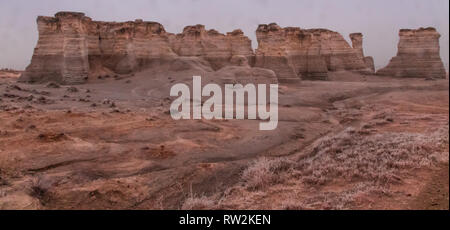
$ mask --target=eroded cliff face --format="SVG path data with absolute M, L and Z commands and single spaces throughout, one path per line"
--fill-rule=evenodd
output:
M 34 83 L 54 81 L 64 84 L 76 84 L 83 83 L 102 74 L 129 74 L 147 68 L 158 67 L 178 59 L 187 57 L 206 61 L 208 68 L 215 70 L 228 66 L 245 66 L 266 68 L 274 71 L 280 81 L 297 81 L 301 79 L 315 79 L 320 80 L 327 79 L 328 71 L 346 70 L 359 71 L 366 73 L 373 73 L 373 58 L 364 56 L 361 34 L 351 34 L 353 47 L 349 45 L 339 33 L 324 29 L 314 29 L 304 30 L 294 27 L 282 28 L 275 24 L 260 25 L 256 32 L 259 44 L 258 49 L 253 53 L 250 39 L 240 30 L 235 30 L 224 35 L 214 30 L 206 30 L 203 25 L 188 26 L 179 34 L 168 33 L 161 24 L 154 22 L 147 22 L 140 20 L 125 22 L 106 22 L 94 21 L 82 13 L 68 12 L 59 12 L 53 17 L 38 17 L 39 40 L 34 52 L 31 63 L 19 80 Z
M 366 64 L 362 49 L 362 34 L 358 39 L 358 43 L 352 48 L 339 33 L 324 29 L 311 29 L 305 30 L 295 27 L 282 28 L 274 23 L 268 25 L 260 25 L 257 30 L 257 36 L 259 45 L 256 51 L 256 66 L 274 70 L 282 81 L 292 81 L 300 78 L 305 79 L 327 79 L 328 71 L 347 70 L 369 73 L 373 72 L 372 68 Z
M 104 68 L 118 74 L 125 74 L 133 72 L 153 63 L 164 62 L 172 59 L 177 56 L 172 50 L 169 42 L 171 34 L 167 33 L 161 24 L 153 22 L 145 22 L 141 20 L 137 20 L 133 22 L 114 23 L 106 22 L 98 22 L 92 21 L 88 18 L 85 25 L 89 28 L 86 35 L 89 42 L 88 50 L 89 56 L 89 61 L 91 69 L 91 75 L 94 75 L 98 69 Z
M 84 23 L 86 19 L 82 13 L 59 13 L 52 17 L 38 17 L 37 21 L 39 34 L 39 39 L 33 55 L 31 63 L 27 68 L 20 78 L 21 81 L 34 82 L 40 82 L 52 80 L 69 84 L 81 83 L 85 81 L 88 76 L 89 69 L 88 52 L 88 46 L 87 29 Z
M 229 64 L 233 56 L 245 56 L 251 63 L 253 58 L 253 51 L 251 45 L 251 40 L 247 37 L 244 34 L 241 30 L 235 30 L 225 35 L 215 30 L 205 30 L 204 25 L 197 25 L 193 26 L 189 26 L 185 27 L 182 33 L 171 37 L 170 42 L 171 47 L 176 54 L 180 56 L 189 56 L 202 57 L 210 63 L 215 70 L 219 69 Z
M 252 63 L 254 58 L 251 42 L 239 29 L 225 35 L 213 30 L 206 31 L 204 25 L 187 26 L 181 34 L 167 33 L 161 24 L 154 22 L 146 22 L 139 20 L 119 23 L 94 21 L 82 13 L 66 12 L 61 12 L 52 17 L 38 17 L 39 40 L 34 52 L 31 63 L 21 77 L 20 81 L 31 82 L 39 82 L 54 81 L 66 84 L 76 84 L 86 82 L 90 77 L 94 77 L 99 72 L 110 72 L 118 74 L 127 74 L 146 68 L 169 62 L 180 57 L 196 57 L 206 59 L 214 70 L 231 64 L 236 57 L 244 57 L 246 63 Z
M 349 35 L 352 42 L 352 48 L 356 50 L 358 57 L 358 59 L 362 59 L 364 61 L 365 65 L 365 67 L 371 72 L 369 73 L 374 73 L 375 71 L 375 69 L 373 57 L 369 56 L 364 56 L 363 43 L 363 37 L 362 33 L 353 33 Z
M 445 78 L 446 74 L 444 66 L 440 56 L 440 48 L 439 41 L 440 35 L 435 28 L 428 27 L 430 28 L 420 28 L 415 30 L 407 29 L 403 29 L 399 31 L 400 40 L 398 46 L 398 51 L 397 56 L 393 57 L 388 65 L 384 68 L 377 71 L 377 75 L 384 75 L 398 77 L 438 78 Z

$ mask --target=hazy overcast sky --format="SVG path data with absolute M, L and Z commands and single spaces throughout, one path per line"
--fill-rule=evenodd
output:
M 441 34 L 441 56 L 448 70 L 449 56 L 449 0 L 312 0 L 158 0 L 28 0 L 0 0 L 0 67 L 23 69 L 29 64 L 38 37 L 36 19 L 37 15 L 51 16 L 60 11 L 79 11 L 96 20 L 111 21 L 126 21 L 138 19 L 161 22 L 167 31 L 179 34 L 186 25 L 203 24 L 209 29 L 213 28 L 224 33 L 240 27 L 252 40 L 256 48 L 255 31 L 258 25 L 275 22 L 282 26 L 294 26 L 302 28 L 325 28 L 338 31 L 349 41 L 348 34 L 355 32 L 362 32 L 364 36 L 364 46 L 366 55 L 375 57 L 376 68 L 384 67 L 397 52 L 398 32 L 401 28 L 435 27 Z

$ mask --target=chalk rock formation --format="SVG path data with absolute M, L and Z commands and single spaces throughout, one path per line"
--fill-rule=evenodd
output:
M 313 29 L 305 30 L 295 27 L 280 28 L 277 24 L 273 23 L 268 25 L 260 25 L 256 32 L 259 45 L 256 51 L 256 66 L 274 70 L 278 77 L 282 81 L 292 81 L 300 78 L 307 79 L 327 79 L 328 71 L 347 70 L 359 71 L 368 73 L 373 72 L 370 63 L 366 64 L 362 50 L 362 35 L 358 37 L 354 36 L 357 41 L 355 47 L 351 47 L 339 33 L 324 29 Z
M 31 64 L 27 68 L 20 78 L 21 81 L 26 81 L 33 82 L 54 81 L 63 82 L 68 84 L 81 83 L 88 77 L 89 68 L 88 55 L 88 41 L 85 35 L 87 27 L 83 26 L 85 18 L 83 13 L 66 13 L 60 12 L 55 15 L 55 18 L 49 17 L 38 17 L 37 21 L 39 34 L 39 39 L 33 55 Z
M 173 51 L 180 56 L 193 56 L 202 57 L 209 61 L 214 69 L 219 69 L 230 63 L 233 56 L 237 55 L 246 57 L 251 61 L 254 55 L 251 46 L 251 40 L 247 37 L 244 34 L 241 30 L 236 30 L 225 35 L 215 30 L 209 30 L 207 31 L 203 25 L 197 25 L 195 26 L 189 26 L 185 27 L 182 33 L 175 36 L 171 37 L 170 42 Z
M 105 68 L 115 73 L 122 74 L 130 73 L 155 63 L 165 62 L 178 56 L 171 50 L 169 42 L 170 34 L 166 32 L 161 24 L 154 22 L 145 22 L 141 20 L 137 20 L 133 22 L 124 22 L 120 23 L 110 22 L 97 22 L 93 21 L 89 18 L 85 18 L 85 25 L 88 29 L 86 34 L 82 35 L 87 37 L 89 42 L 88 51 L 91 70 L 91 74 L 95 74 L 97 69 L 101 68 Z
M 328 71 L 346 70 L 373 73 L 373 58 L 364 56 L 361 34 L 351 34 L 353 47 L 349 45 L 339 33 L 324 29 L 303 30 L 295 27 L 282 28 L 275 24 L 260 25 L 256 31 L 259 44 L 256 54 L 252 51 L 251 40 L 239 29 L 223 35 L 215 30 L 206 30 L 204 25 L 186 26 L 181 34 L 168 33 L 160 23 L 138 20 L 118 23 L 94 21 L 82 13 L 68 12 L 59 12 L 53 17 L 38 17 L 37 21 L 39 33 L 39 39 L 30 64 L 19 80 L 25 82 L 58 82 L 64 84 L 76 84 L 83 83 L 102 74 L 129 74 L 147 68 L 166 66 L 173 64 L 169 69 L 189 69 L 189 63 L 195 63 L 203 69 L 218 70 L 227 66 L 258 67 L 272 70 L 280 81 L 296 81 L 302 79 L 327 79 Z
M 127 74 L 143 69 L 169 62 L 181 57 L 196 57 L 205 59 L 215 69 L 231 64 L 234 56 L 247 58 L 247 63 L 252 63 L 254 58 L 251 42 L 239 29 L 225 35 L 213 30 L 206 31 L 203 25 L 187 26 L 181 34 L 167 33 L 161 24 L 154 22 L 146 22 L 139 20 L 119 23 L 94 21 L 82 13 L 68 12 L 59 12 L 53 17 L 38 17 L 39 40 L 34 52 L 31 63 L 21 77 L 19 81 L 30 82 L 42 82 L 53 81 L 65 84 L 76 84 L 86 82 L 90 77 L 94 77 L 99 72 L 111 72 L 115 74 Z
M 375 69 L 373 57 L 370 56 L 366 57 L 364 56 L 363 45 L 363 37 L 362 33 L 353 33 L 349 35 L 352 42 L 352 47 L 357 51 L 358 59 L 362 59 L 363 60 L 365 64 L 367 69 L 369 69 L 371 73 L 375 73 Z
M 403 29 L 399 31 L 400 40 L 398 46 L 398 51 L 397 56 L 393 57 L 388 65 L 384 68 L 377 71 L 377 75 L 385 75 L 397 77 L 407 77 L 430 78 L 445 78 L 446 74 L 444 66 L 440 56 L 440 48 L 439 41 L 440 35 L 435 28 L 428 27 L 430 28 L 420 28 L 415 30 L 407 29 Z

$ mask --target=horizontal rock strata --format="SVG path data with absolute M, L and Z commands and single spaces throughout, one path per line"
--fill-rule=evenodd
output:
M 259 47 L 256 51 L 256 66 L 272 69 L 276 72 L 280 79 L 287 81 L 300 78 L 307 79 L 327 79 L 328 71 L 349 70 L 361 71 L 369 73 L 373 72 L 372 67 L 365 62 L 362 50 L 362 35 L 357 38 L 353 48 L 351 47 L 339 33 L 324 29 L 302 29 L 295 27 L 280 28 L 277 24 L 273 23 L 268 25 L 260 25 L 257 31 L 257 35 Z
M 374 73 L 375 71 L 375 69 L 373 57 L 369 56 L 365 57 L 364 55 L 363 46 L 363 35 L 360 33 L 353 33 L 349 35 L 352 42 L 352 46 L 357 52 L 358 59 L 362 59 L 365 64 L 366 70 L 367 71 L 371 72 L 369 73 Z
M 440 48 L 439 41 L 440 35 L 435 28 L 428 27 L 430 28 L 420 28 L 415 30 L 407 29 L 403 29 L 399 31 L 400 40 L 398 46 L 398 52 L 396 56 L 392 58 L 389 64 L 384 68 L 377 71 L 377 75 L 384 75 L 398 77 L 436 78 L 445 78 L 446 76 L 444 65 L 440 57 Z
M 139 20 L 124 22 L 106 22 L 94 21 L 82 13 L 68 12 L 59 12 L 53 17 L 38 17 L 37 21 L 39 33 L 39 39 L 30 64 L 19 80 L 25 82 L 36 83 L 52 81 L 64 84 L 77 84 L 86 82 L 100 73 L 119 74 L 129 74 L 147 68 L 157 67 L 184 57 L 203 59 L 211 69 L 217 70 L 227 66 L 245 66 L 266 68 L 274 71 L 280 81 L 307 79 L 327 79 L 328 71 L 347 70 L 373 73 L 373 59 L 369 57 L 364 57 L 361 34 L 351 34 L 353 47 L 349 45 L 339 33 L 324 29 L 313 29 L 305 30 L 294 27 L 282 28 L 275 24 L 260 25 L 256 32 L 259 45 L 255 53 L 252 49 L 251 40 L 240 30 L 235 30 L 226 34 L 222 34 L 215 30 L 206 30 L 204 25 L 186 26 L 181 34 L 168 33 L 160 23 Z
M 52 17 L 38 17 L 39 40 L 34 52 L 31 63 L 21 77 L 20 81 L 31 82 L 40 82 L 53 81 L 65 84 L 75 84 L 84 82 L 99 69 L 106 69 L 118 74 L 126 74 L 137 71 L 148 66 L 161 64 L 184 56 L 203 58 L 209 62 L 213 68 L 217 69 L 230 64 L 234 56 L 247 58 L 247 63 L 252 63 L 254 57 L 251 42 L 239 29 L 225 35 L 213 30 L 205 30 L 204 25 L 187 26 L 181 34 L 168 33 L 161 24 L 154 22 L 145 22 L 140 20 L 118 23 L 93 21 L 82 13 L 66 12 L 61 12 Z

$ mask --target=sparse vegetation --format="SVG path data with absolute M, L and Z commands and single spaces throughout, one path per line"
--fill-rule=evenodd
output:
M 183 210 L 208 210 L 213 209 L 214 205 L 215 207 L 215 202 L 211 198 L 204 196 L 200 196 L 202 197 L 188 197 L 185 201 L 181 208 Z
M 32 179 L 31 184 L 29 191 L 29 195 L 37 199 L 43 204 L 44 204 L 48 201 L 49 195 L 49 187 L 51 186 L 48 181 L 45 181 L 42 177 L 38 176 L 38 177 Z
M 431 166 L 432 164 L 448 160 L 448 148 L 446 152 L 444 145 L 448 145 L 448 126 L 442 128 L 431 135 L 423 134 L 395 133 L 387 133 L 370 136 L 361 135 L 352 129 L 348 129 L 335 136 L 322 138 L 318 143 L 311 153 L 311 156 L 300 161 L 296 168 L 301 173 L 301 179 L 306 183 L 312 185 L 322 185 L 337 178 L 343 179 L 354 182 L 363 181 L 369 181 L 373 183 L 382 185 L 393 183 L 397 183 L 401 180 L 398 176 L 400 172 L 404 169 L 416 168 L 424 166 Z
M 449 160 L 448 146 L 449 142 L 448 125 L 430 134 L 404 133 L 386 133 L 374 135 L 361 135 L 359 131 L 353 128 L 349 128 L 335 135 L 326 136 L 316 141 L 310 151 L 296 161 L 279 158 L 274 159 L 262 158 L 249 165 L 242 175 L 243 186 L 256 194 L 269 191 L 273 185 L 290 180 L 296 180 L 311 193 L 307 198 L 292 195 L 281 202 L 279 209 L 286 210 L 327 209 L 350 209 L 360 197 L 373 195 L 387 197 L 391 196 L 390 186 L 402 183 L 401 175 L 409 170 L 424 167 L 431 167 Z M 339 181 L 352 185 L 342 190 L 334 191 L 329 191 L 318 188 Z M 223 197 L 222 201 L 229 199 L 237 198 Z
M 261 189 L 274 184 L 281 182 L 283 178 L 281 175 L 282 172 L 285 172 L 291 169 L 292 162 L 288 161 L 287 159 L 279 158 L 275 159 L 271 159 L 264 157 L 255 161 L 244 171 L 242 175 L 242 179 L 244 182 L 246 187 L 250 189 Z

